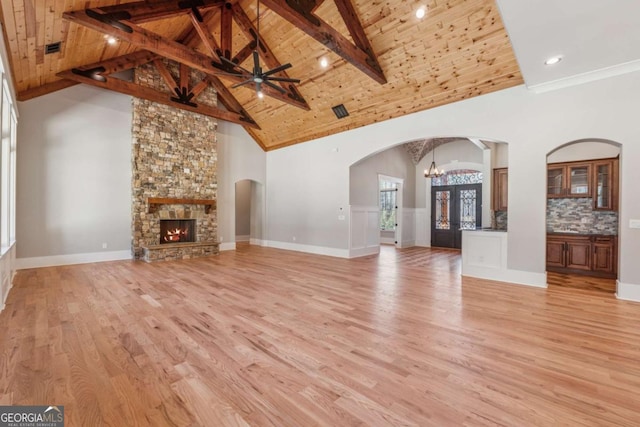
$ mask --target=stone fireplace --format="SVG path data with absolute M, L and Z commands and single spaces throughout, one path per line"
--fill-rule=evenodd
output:
M 132 185 L 132 252 L 135 259 L 142 259 L 146 261 L 173 260 L 218 254 L 216 201 L 217 195 L 217 167 L 216 120 L 210 117 L 141 99 L 133 98 L 132 159 L 133 166 Z M 134 77 L 139 84 L 164 90 L 162 78 L 153 65 L 144 65 L 136 69 Z M 196 101 L 216 106 L 216 92 L 211 88 L 206 88 L 198 97 Z M 204 77 L 198 72 L 192 70 L 190 86 L 197 84 Z M 177 65 L 165 60 L 168 69 L 177 75 Z

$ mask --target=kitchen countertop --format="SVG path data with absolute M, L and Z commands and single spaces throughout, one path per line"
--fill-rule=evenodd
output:
M 602 233 L 581 233 L 577 232 L 557 231 L 547 231 L 548 236 L 549 235 L 574 236 L 583 236 L 587 237 L 596 236 L 607 236 L 616 237 L 617 235 L 618 234 Z

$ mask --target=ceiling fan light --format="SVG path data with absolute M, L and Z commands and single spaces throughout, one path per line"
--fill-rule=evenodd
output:
M 258 90 L 257 93 L 257 97 L 260 99 L 264 98 L 264 95 L 262 91 L 260 90 Z

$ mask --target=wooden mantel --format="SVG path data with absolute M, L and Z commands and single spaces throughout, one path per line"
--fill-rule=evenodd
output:
M 205 205 L 205 213 L 209 214 L 210 210 L 213 206 L 214 210 L 217 206 L 216 199 L 199 199 L 177 198 L 159 198 L 151 197 L 147 198 L 148 208 L 148 213 L 155 213 L 160 205 L 178 204 Z

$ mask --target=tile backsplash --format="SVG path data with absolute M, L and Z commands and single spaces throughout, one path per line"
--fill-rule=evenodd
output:
M 495 223 L 492 227 L 499 230 L 507 230 L 508 218 L 508 212 L 506 211 L 495 211 Z
M 547 232 L 566 230 L 586 234 L 597 234 L 618 235 L 618 213 L 611 211 L 593 211 L 593 198 L 552 198 L 547 200 Z

